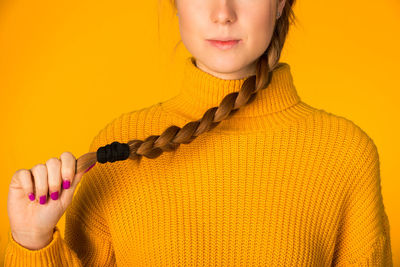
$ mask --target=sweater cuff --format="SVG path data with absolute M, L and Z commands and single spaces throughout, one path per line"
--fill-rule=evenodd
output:
M 26 263 L 43 266 L 50 266 L 55 263 L 57 258 L 59 258 L 59 255 L 63 248 L 62 239 L 58 228 L 57 226 L 54 228 L 52 241 L 45 247 L 38 250 L 31 250 L 22 246 L 14 240 L 12 236 L 11 231 L 9 231 L 9 242 L 6 253 L 12 258 L 14 262 L 20 262 L 22 261 Z

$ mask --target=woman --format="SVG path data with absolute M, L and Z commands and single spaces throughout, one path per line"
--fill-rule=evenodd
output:
M 294 85 L 289 64 L 278 62 L 291 19 L 294 0 L 225 1 L 211 0 L 180 0 L 173 4 L 177 10 L 182 41 L 192 56 L 185 61 L 185 72 L 180 93 L 167 101 L 124 114 L 110 122 L 93 140 L 89 152 L 77 160 L 70 152 L 64 152 L 59 159 L 53 158 L 28 170 L 18 170 L 11 179 L 8 200 L 8 213 L 11 227 L 5 258 L 6 266 L 193 266 L 334 266 L 361 265 L 392 266 L 389 220 L 385 212 L 381 193 L 378 150 L 373 141 L 363 130 L 350 120 L 310 106 L 301 100 Z M 61 237 L 57 223 L 66 210 L 65 239 Z M 78 184 L 80 188 L 73 197 Z

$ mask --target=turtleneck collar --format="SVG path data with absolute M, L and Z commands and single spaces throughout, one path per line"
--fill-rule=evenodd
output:
M 228 119 L 221 122 L 217 127 L 224 130 L 241 129 L 258 130 L 262 127 L 270 127 L 277 123 L 284 122 L 291 118 L 291 119 L 309 114 L 313 108 L 303 103 L 297 93 L 293 80 L 289 64 L 282 62 L 272 72 L 272 76 L 271 81 L 267 88 L 258 91 L 254 101 L 247 105 L 243 106 L 232 116 Z M 179 93 L 173 98 L 161 103 L 163 109 L 191 121 L 200 119 L 209 108 L 219 106 L 223 98 L 230 93 L 240 91 L 241 86 L 247 78 L 226 80 L 220 78 L 212 75 L 202 70 L 196 66 L 194 57 L 190 56 L 185 61 L 184 70 L 184 74 Z M 291 114 L 279 114 L 286 110 Z

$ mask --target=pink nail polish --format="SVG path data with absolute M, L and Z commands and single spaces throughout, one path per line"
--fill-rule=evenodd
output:
M 89 167 L 84 173 L 85 173 L 91 169 L 96 163 L 95 163 Z
M 29 199 L 32 201 L 36 200 L 35 199 L 35 195 L 32 193 L 29 194 Z
M 58 198 L 58 191 L 51 193 L 51 195 L 50 195 L 53 200 L 57 200 Z
M 40 204 L 42 204 L 42 205 L 46 203 L 46 196 L 44 195 L 40 197 Z
M 64 180 L 63 183 L 63 189 L 67 189 L 70 188 L 70 181 L 68 180 Z

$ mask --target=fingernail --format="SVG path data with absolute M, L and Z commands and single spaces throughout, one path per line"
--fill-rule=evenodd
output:
M 35 195 L 32 193 L 29 194 L 29 199 L 32 201 L 36 200 L 35 199 Z
M 58 198 L 58 191 L 51 193 L 51 195 L 50 195 L 53 200 L 57 200 Z
M 63 189 L 67 189 L 70 188 L 70 181 L 68 180 L 64 180 L 63 183 Z
M 40 204 L 42 204 L 42 205 L 46 203 L 46 195 L 44 195 L 40 197 Z
M 85 173 L 91 169 L 96 163 L 95 163 L 89 167 L 84 173 Z

